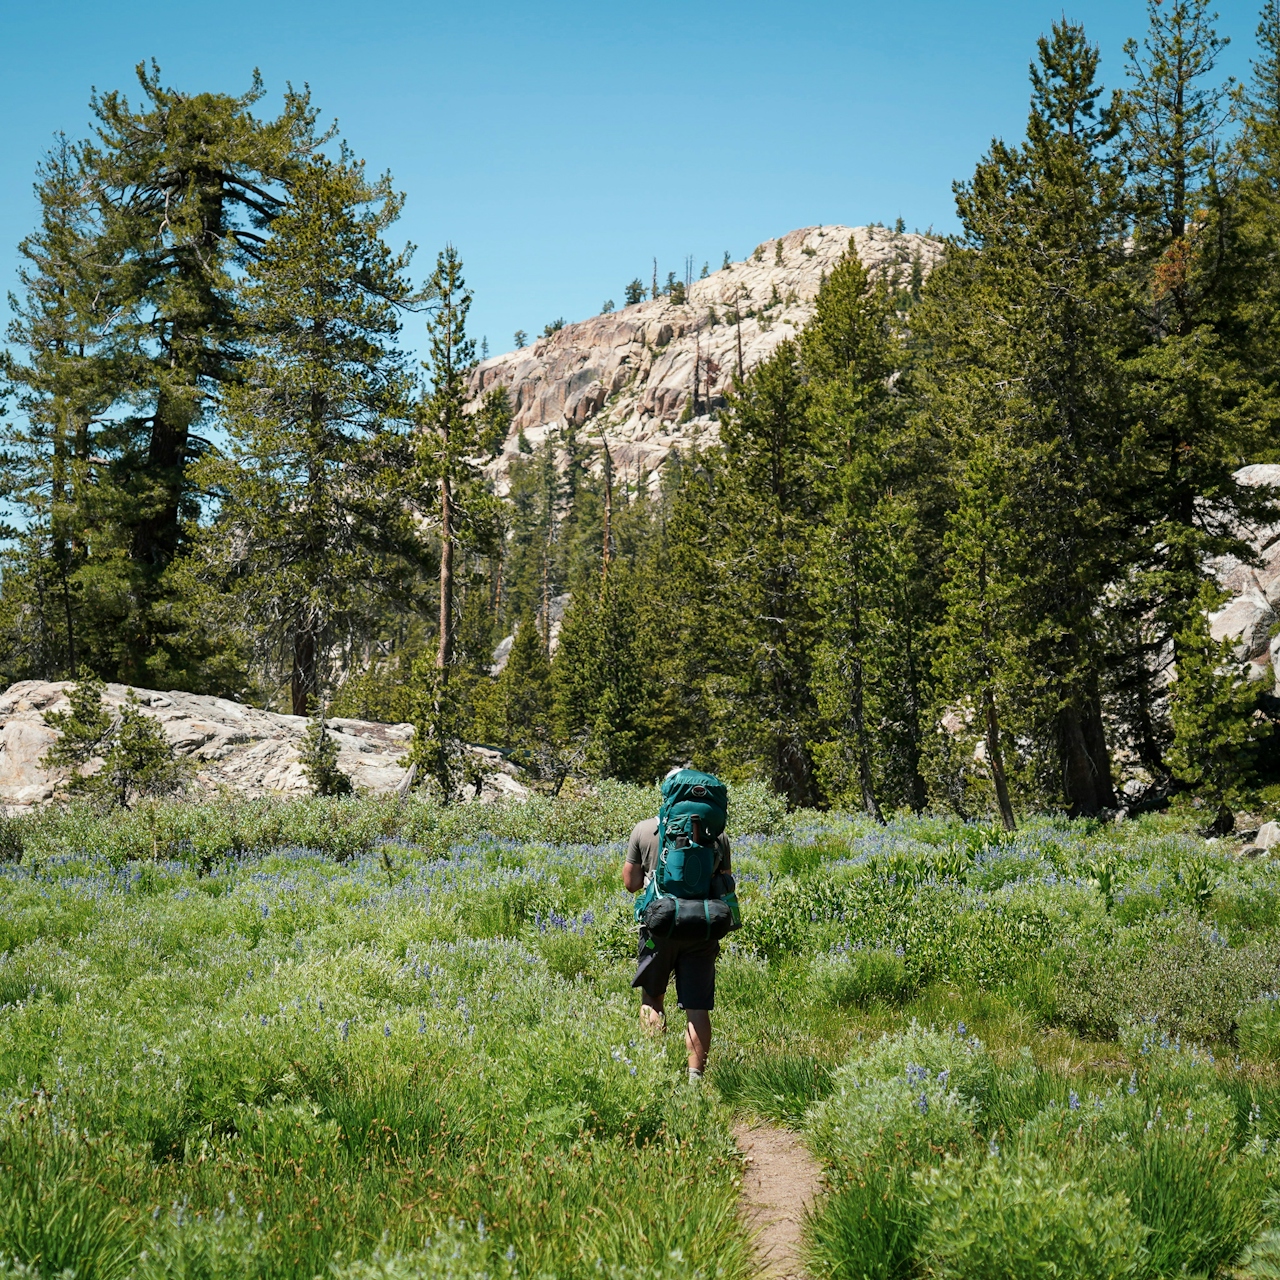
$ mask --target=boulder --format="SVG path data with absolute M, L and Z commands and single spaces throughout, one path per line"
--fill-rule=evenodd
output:
M 1280 525 L 1262 524 L 1257 526 L 1245 524 L 1236 528 L 1234 533 L 1250 546 L 1257 563 L 1245 563 L 1233 556 L 1220 556 L 1211 561 L 1210 566 L 1218 583 L 1233 595 L 1223 608 L 1210 615 L 1210 631 L 1214 639 L 1232 639 L 1235 659 L 1250 664 L 1249 677 L 1280 687 L 1280 637 L 1272 638 L 1270 633 L 1280 618 Z M 1235 481 L 1246 486 L 1270 486 L 1280 489 L 1280 464 L 1254 464 L 1238 469 L 1234 474 Z
M 157 720 L 176 753 L 194 762 L 196 792 L 215 793 L 225 788 L 247 798 L 306 795 L 311 790 L 298 758 L 308 719 L 261 710 L 231 700 L 176 691 L 133 690 L 145 711 Z M 50 801 L 58 793 L 62 779 L 40 763 L 58 734 L 44 723 L 44 713 L 68 709 L 67 682 L 23 681 L 0 694 L 0 807 L 12 815 Z M 414 734 L 413 726 L 337 718 L 326 722 L 339 747 L 339 765 L 359 790 L 385 795 L 401 789 L 407 776 L 401 764 Z M 483 778 L 479 798 L 524 797 L 527 791 L 498 752 L 474 746 L 478 774 Z M 108 683 L 105 696 L 108 704 L 117 707 L 127 699 L 131 687 Z
M 1280 822 L 1270 821 L 1261 826 L 1253 840 L 1253 845 L 1260 849 L 1271 849 L 1280 844 Z
M 1270 664 L 1269 646 L 1271 629 L 1277 621 L 1277 616 L 1266 596 L 1256 585 L 1249 584 L 1220 610 L 1209 615 L 1210 633 L 1214 640 L 1235 639 L 1234 657 L 1242 663 L 1265 657 L 1266 665 Z

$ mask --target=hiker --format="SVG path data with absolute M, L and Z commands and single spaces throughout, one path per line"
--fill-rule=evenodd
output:
M 702 1079 L 711 1039 L 710 1011 L 714 1008 L 715 970 L 720 938 L 738 923 L 728 840 L 723 831 L 727 817 L 727 789 L 715 776 L 688 769 L 672 770 L 662 782 L 663 800 L 659 816 L 637 823 L 631 833 L 622 870 L 623 885 L 629 892 L 643 894 L 636 904 L 636 918 L 641 927 L 637 974 L 631 985 L 641 990 L 641 1020 L 647 1032 L 665 1032 L 664 997 L 673 972 L 678 1002 L 687 1016 L 686 1041 L 690 1082 Z

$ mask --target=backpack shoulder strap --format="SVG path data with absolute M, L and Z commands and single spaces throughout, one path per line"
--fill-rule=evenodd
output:
M 655 863 L 655 878 L 657 889 L 660 894 L 665 892 L 663 871 L 665 859 L 664 855 L 666 807 L 665 801 L 659 812 L 656 836 L 657 845 Z

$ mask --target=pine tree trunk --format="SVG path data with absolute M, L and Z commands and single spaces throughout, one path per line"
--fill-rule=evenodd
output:
M 1105 809 L 1115 808 L 1116 800 L 1110 777 L 1110 766 L 1100 708 L 1094 704 L 1081 708 L 1070 706 L 1059 714 L 1059 728 L 1063 765 L 1063 782 L 1069 812 L 1072 817 L 1093 817 Z
M 871 755 L 865 727 L 863 676 L 862 662 L 856 656 L 850 665 L 850 698 L 848 730 L 852 730 L 856 750 L 859 785 L 864 809 L 877 823 L 883 824 L 884 820 L 875 794 L 871 763 Z
M 864 671 L 858 645 L 863 635 L 860 604 L 856 586 L 857 576 L 853 565 L 849 564 L 849 581 L 853 588 L 847 601 L 849 614 L 847 624 L 851 631 L 846 652 L 848 660 L 845 673 L 849 694 L 845 732 L 846 740 L 851 740 L 855 751 L 859 786 L 864 810 L 879 824 L 884 822 L 875 792 L 871 763 L 871 754 L 865 726 Z
M 602 579 L 607 580 L 609 571 L 611 535 L 612 505 L 612 470 L 610 453 L 602 431 L 602 442 L 604 450 L 604 475 L 605 485 L 603 523 L 602 567 Z
M 436 665 L 438 670 L 443 671 L 451 665 L 453 644 L 452 599 L 453 593 L 453 560 L 454 546 L 452 526 L 451 494 L 449 478 L 446 473 L 440 481 L 441 517 L 441 551 L 439 593 L 439 645 Z
M 983 692 L 987 755 L 995 790 L 998 807 L 1005 831 L 1016 831 L 1016 822 L 1010 800 L 1001 747 L 999 726 L 993 693 L 988 685 Z
M 908 624 L 903 627 L 905 667 L 904 707 L 907 726 L 909 755 L 910 806 L 916 814 L 923 813 L 928 803 L 927 787 L 920 768 L 921 753 L 919 677 L 911 639 L 910 616 L 905 614 Z
M 291 683 L 292 714 L 307 717 L 311 701 L 318 692 L 317 667 L 317 638 L 311 627 L 304 627 L 294 632 Z
M 1107 744 L 1100 697 L 1095 689 L 1084 710 L 1082 725 L 1086 749 L 1094 763 L 1098 785 L 1098 793 L 1102 808 L 1115 808 L 1118 802 L 1112 781 L 1110 756 Z
M 69 584 L 69 573 L 73 555 L 71 540 L 67 535 L 65 509 L 73 499 L 69 481 L 69 459 L 67 421 L 71 414 L 64 406 L 57 414 L 57 427 L 55 431 L 51 497 L 51 528 L 55 561 L 58 567 L 66 631 L 67 661 L 66 675 L 73 678 L 76 673 L 76 665 L 73 614 Z
M 987 604 L 987 550 L 984 545 L 980 554 L 978 577 L 979 598 L 982 611 L 981 625 L 983 677 L 982 698 L 988 760 L 1002 822 L 1007 831 L 1016 831 L 1016 823 L 1009 795 L 1001 748 L 1001 738 L 992 683 L 993 674 L 991 657 L 994 639 Z
M 160 496 L 158 501 L 144 516 L 135 528 L 133 540 L 134 559 L 158 573 L 169 565 L 178 550 L 181 504 L 189 440 L 190 416 L 188 407 L 170 393 L 162 391 L 157 399 L 148 450 L 147 471 Z
M 1133 682 L 1135 710 L 1132 717 L 1135 730 L 1139 760 L 1157 781 L 1167 779 L 1169 771 L 1157 738 L 1152 711 L 1154 679 L 1143 656 L 1141 644 L 1135 663 L 1137 673 Z

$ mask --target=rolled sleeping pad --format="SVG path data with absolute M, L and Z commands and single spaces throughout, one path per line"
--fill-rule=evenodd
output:
M 659 895 L 644 910 L 643 925 L 655 939 L 680 941 L 719 940 L 733 928 L 733 916 L 730 906 L 721 899 L 687 899 L 666 895 Z

